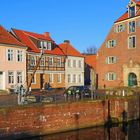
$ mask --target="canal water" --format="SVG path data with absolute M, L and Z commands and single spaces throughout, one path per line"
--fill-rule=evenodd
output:
M 30 138 L 29 140 L 140 140 L 140 122 L 138 121 L 132 121 L 134 122 L 130 122 L 127 124 L 121 124 L 114 126 L 110 128 L 109 127 L 107 128 L 101 127 L 91 128 L 85 129 L 74 131 L 62 133 L 50 135 L 45 136 L 41 137 Z

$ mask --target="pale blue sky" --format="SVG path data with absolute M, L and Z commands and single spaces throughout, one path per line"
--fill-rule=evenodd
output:
M 81 52 L 86 48 L 92 46 L 100 47 L 109 31 L 114 21 L 126 11 L 126 6 L 130 0 L 0 0 L 0 24 L 7 29 L 14 28 L 21 29 L 38 33 L 43 33 L 46 31 L 50 32 L 51 36 L 57 44 L 62 43 L 64 39 L 70 40 L 72 45 Z

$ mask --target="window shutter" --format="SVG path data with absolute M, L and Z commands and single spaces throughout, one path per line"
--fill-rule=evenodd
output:
M 116 40 L 114 40 L 114 46 L 116 46 Z
M 109 44 L 107 40 L 106 45 L 106 47 L 109 48 L 108 45 Z
M 105 76 L 105 80 L 108 80 L 108 73 L 106 73 Z
M 122 29 L 124 32 L 125 28 L 125 24 L 122 24 Z
M 117 33 L 117 26 L 114 25 L 114 32 Z
M 105 62 L 107 65 L 108 63 L 108 57 L 106 57 Z

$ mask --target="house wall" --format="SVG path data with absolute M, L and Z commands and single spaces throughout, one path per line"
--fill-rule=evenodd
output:
M 45 90 L 45 83 L 50 83 L 51 88 L 64 88 L 65 86 L 65 76 L 64 72 L 59 72 L 61 73 L 57 72 L 49 71 L 47 73 L 41 72 L 42 73 L 36 72 L 35 77 L 35 83 L 32 83 L 31 85 L 31 89 L 40 89 L 41 85 L 41 82 L 40 75 L 43 74 L 43 80 L 44 78 L 43 87 Z M 49 75 L 52 74 L 53 74 L 53 81 L 51 84 L 49 81 Z M 61 74 L 61 81 L 60 84 L 57 80 L 58 74 Z M 29 81 L 31 77 L 31 73 L 29 73 L 28 76 L 28 81 Z
M 124 76 L 127 76 L 124 73 L 123 65 L 126 64 L 127 64 L 132 60 L 133 62 L 140 63 L 140 54 L 139 56 L 140 50 L 140 39 L 139 41 L 140 30 L 139 23 L 140 17 L 136 17 L 127 20 L 115 23 L 112 27 L 110 31 L 105 40 L 98 51 L 97 56 L 97 64 L 98 82 L 99 88 L 103 88 L 104 86 L 109 87 L 128 86 L 128 84 L 126 84 L 128 80 L 128 76 L 124 78 Z M 131 48 L 133 49 L 128 48 L 128 37 L 132 35 L 135 35 L 136 37 L 136 48 Z M 132 20 L 135 20 L 136 22 L 136 32 L 134 33 L 129 33 L 128 28 L 128 22 Z M 108 72 L 115 72 L 116 74 L 116 80 L 112 81 L 107 81 L 105 78 L 105 74 Z M 123 32 L 118 33 L 114 32 L 114 27 L 120 23 L 123 23 L 125 26 L 125 28 Z M 117 58 L 117 60 L 115 64 L 106 64 L 106 62 L 105 60 L 107 56 L 116 56 Z M 116 46 L 113 48 L 108 48 L 106 47 L 106 43 L 108 40 L 112 40 L 112 39 L 116 40 Z M 131 72 L 131 69 L 127 70 Z M 137 80 L 140 81 L 140 79 Z M 140 86 L 139 84 L 138 86 Z
M 14 86 L 15 85 L 17 85 L 17 81 L 16 76 L 17 71 L 22 71 L 23 73 L 23 84 L 26 85 L 26 49 L 25 47 L 21 47 L 6 45 L 0 44 L 0 72 L 4 73 L 3 74 L 3 89 L 5 90 L 10 88 Z M 12 61 L 8 61 L 7 59 L 7 55 L 6 53 L 7 49 L 12 49 L 14 52 L 14 60 Z M 18 50 L 22 50 L 23 52 L 24 57 L 22 58 L 24 58 L 23 62 L 17 62 L 16 57 L 17 59 L 16 52 Z M 9 84 L 8 81 L 8 71 L 13 71 L 14 73 L 14 82 L 13 84 Z
M 80 86 L 84 85 L 84 59 L 85 58 L 81 57 L 67 56 L 65 66 L 65 82 L 66 88 L 70 87 L 71 86 Z M 69 73 L 71 76 L 71 81 L 72 82 L 68 83 L 68 77 Z M 73 82 L 73 77 L 74 73 L 76 76 L 76 82 Z M 78 75 L 81 75 L 81 81 L 79 84 L 78 79 Z M 76 60 L 76 67 L 73 67 L 73 60 Z M 68 60 L 72 61 L 71 62 L 71 66 L 69 68 L 68 64 Z M 81 63 L 81 69 L 78 65 L 78 62 L 80 59 Z
M 39 65 L 35 74 L 35 83 L 32 83 L 31 85 L 31 89 L 41 89 L 41 81 L 44 83 L 43 84 L 43 89 L 45 89 L 45 85 L 46 83 L 50 83 L 51 88 L 64 88 L 65 86 L 65 74 L 64 70 L 65 72 L 64 56 L 54 55 L 48 55 L 44 54 L 43 57 L 45 57 L 45 63 L 47 63 L 43 67 Z M 36 58 L 36 63 L 39 58 L 39 54 L 33 53 L 29 53 L 28 56 L 28 82 L 30 81 L 31 75 L 32 74 L 35 67 L 36 66 L 30 67 L 30 58 L 31 56 L 35 56 Z M 53 57 L 53 65 L 51 66 L 49 66 L 48 61 L 48 59 L 49 57 Z M 61 67 L 57 67 L 57 58 L 61 58 L 61 63 L 62 61 Z M 53 76 L 53 82 L 49 82 L 49 79 L 51 73 Z M 58 82 L 58 75 L 61 74 L 61 82 Z M 43 82 L 42 80 L 41 77 L 42 74 L 43 76 Z

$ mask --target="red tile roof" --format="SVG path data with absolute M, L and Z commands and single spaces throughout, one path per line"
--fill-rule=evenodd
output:
M 0 43 L 3 44 L 7 44 L 21 46 L 26 46 L 20 42 L 7 31 L 0 25 Z
M 31 36 L 36 39 L 41 40 L 39 39 L 44 40 L 51 41 L 53 43 L 55 42 L 49 37 L 47 37 L 43 35 L 34 33 L 21 30 L 13 29 L 12 30 L 21 42 L 27 45 L 28 47 L 28 51 L 38 53 L 40 53 L 40 49 L 30 40 L 29 36 Z M 43 52 L 47 54 L 60 55 L 64 55 L 64 54 L 58 46 L 57 46 L 52 50 L 46 50 Z
M 115 23 L 118 22 L 128 19 L 129 19 L 128 15 L 128 11 L 126 12 L 115 21 Z M 140 6 L 140 1 L 136 2 L 135 0 L 131 0 L 136 3 L 136 5 Z M 138 16 L 140 16 L 140 12 L 139 10 L 136 14 L 136 18 Z
M 61 48 L 65 55 L 70 56 L 83 57 L 84 57 L 81 53 L 74 48 L 69 42 L 65 42 L 61 44 L 59 44 L 60 49 Z
M 85 63 L 89 65 L 92 69 L 96 69 L 96 55 L 85 55 Z

